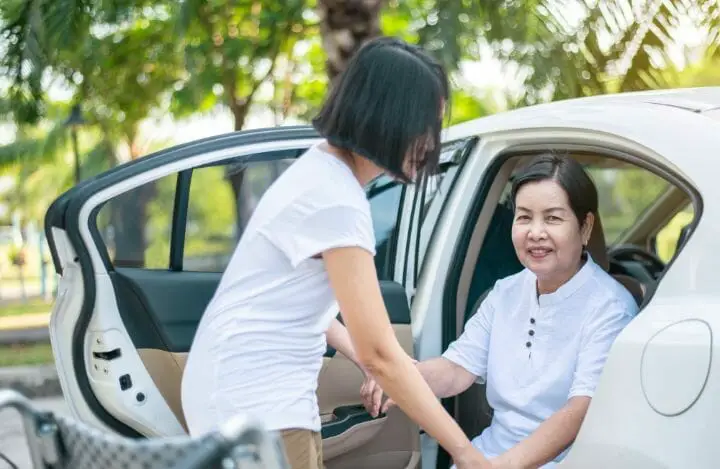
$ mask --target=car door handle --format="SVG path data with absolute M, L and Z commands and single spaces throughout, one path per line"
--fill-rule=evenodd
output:
M 336 408 L 333 414 L 333 420 L 322 425 L 323 451 L 323 456 L 326 461 L 355 450 L 362 447 L 378 436 L 383 428 L 387 416 L 383 413 L 374 419 L 361 404 Z
M 379 414 L 378 417 L 373 418 L 362 405 L 351 405 L 336 408 L 333 412 L 331 420 L 322 425 L 322 437 L 327 438 L 341 434 L 356 425 L 378 419 L 386 418 L 386 414 Z
M 93 351 L 93 357 L 103 360 L 110 361 L 120 357 L 121 355 L 121 348 L 117 348 L 107 351 L 98 351 L 100 352 Z

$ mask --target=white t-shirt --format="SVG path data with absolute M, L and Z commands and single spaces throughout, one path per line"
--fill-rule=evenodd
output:
M 314 146 L 288 168 L 263 195 L 201 320 L 189 354 L 182 382 L 182 405 L 191 436 L 212 430 L 235 414 L 248 414 L 262 419 L 270 430 L 297 428 L 319 431 L 321 427 L 316 392 L 318 377 L 326 348 L 325 332 L 338 312 L 335 298 L 320 253 L 334 247 L 358 246 L 375 255 L 375 242 L 369 202 L 361 185 L 344 162 Z
M 553 293 L 537 296 L 536 276 L 527 269 L 497 282 L 474 316 L 468 321 L 462 334 L 442 356 L 461 366 L 487 384 L 487 399 L 494 412 L 492 424 L 473 440 L 473 445 L 489 458 L 502 454 L 533 433 L 541 423 L 564 406 L 570 397 L 593 395 L 612 344 L 617 336 L 638 312 L 637 304 L 628 291 L 588 257 L 583 267 L 565 284 Z M 542 469 L 550 469 L 565 456 L 565 451 L 555 461 L 545 465 Z

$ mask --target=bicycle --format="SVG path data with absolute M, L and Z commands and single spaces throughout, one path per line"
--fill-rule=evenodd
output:
M 0 413 L 11 407 L 21 413 L 33 469 L 193 469 L 290 469 L 281 440 L 275 433 L 266 431 L 261 423 L 244 417 L 238 417 L 230 421 L 220 429 L 198 438 L 183 436 L 133 439 L 102 431 L 79 421 L 37 409 L 30 400 L 14 390 L 0 390 Z M 0 452 L 0 461 L 5 461 L 14 469 L 20 469 Z

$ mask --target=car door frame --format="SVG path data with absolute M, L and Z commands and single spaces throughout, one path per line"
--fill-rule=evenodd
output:
M 114 169 L 75 187 L 57 199 L 49 209 L 46 218 L 46 231 L 57 272 L 62 275 L 58 285 L 58 295 L 51 317 L 51 341 L 56 357 L 60 380 L 73 414 L 99 427 L 133 437 L 156 433 L 156 429 L 152 429 L 135 420 L 129 423 L 144 429 L 144 433 L 136 431 L 116 417 L 118 412 L 127 417 L 125 409 L 113 409 L 114 399 L 102 401 L 90 385 L 87 337 L 89 327 L 118 330 L 120 338 L 130 339 L 119 312 L 112 285 L 107 278 L 112 264 L 103 249 L 105 245 L 94 225 L 94 220 L 104 203 L 123 193 L 168 175 L 178 174 L 178 189 L 183 171 L 245 155 L 251 162 L 261 148 L 267 153 L 284 149 L 304 149 L 321 140 L 312 128 L 303 127 L 266 129 L 207 139 L 171 148 L 132 163 Z M 156 402 L 150 412 L 143 408 L 144 418 L 151 422 L 177 422 L 162 430 L 162 434 L 184 434 L 184 430 L 161 395 L 138 355 L 131 369 L 138 370 L 134 382 L 146 383 L 144 390 L 147 399 Z M 399 205 L 396 233 L 391 237 L 392 251 L 396 258 L 391 280 L 400 281 L 401 271 L 396 266 L 402 262 L 396 247 L 405 243 L 404 224 L 406 208 L 412 201 L 405 196 L 404 188 Z M 96 305 L 102 298 L 113 298 L 104 305 L 105 317 L 97 319 Z M 84 303 L 84 285 L 91 285 L 90 297 Z M 176 236 L 177 220 L 173 219 L 171 238 Z M 177 257 L 171 249 L 169 263 L 170 269 Z M 137 355 L 136 351 L 130 342 L 122 347 Z M 73 379 L 68 379 L 68 368 L 72 370 Z M 72 226 L 79 226 L 80 230 L 67 229 Z M 113 347 L 118 344 L 105 344 L 104 347 Z M 175 192 L 175 204 L 180 199 Z M 76 251 L 74 246 L 85 247 Z
M 96 314 L 98 298 L 115 298 L 112 285 L 109 280 L 107 260 L 101 251 L 104 244 L 91 224 L 102 203 L 133 188 L 169 174 L 178 174 L 183 170 L 226 159 L 283 149 L 306 148 L 320 140 L 312 128 L 303 126 L 242 132 L 219 137 L 214 137 L 177 146 L 120 166 L 76 186 L 58 198 L 48 209 L 45 222 L 46 233 L 56 270 L 60 276 L 56 301 L 51 314 L 50 337 L 62 388 L 72 398 L 68 399 L 72 413 L 99 426 L 124 435 L 136 437 L 142 435 L 123 423 L 108 410 L 113 408 L 113 402 L 100 403 L 97 395 L 92 390 L 89 378 L 89 352 L 85 337 L 92 326 L 98 329 L 125 331 L 124 337 L 129 338 L 118 311 L 116 301 L 102 306 L 112 309 L 110 313 Z M 148 434 L 153 434 L 151 422 L 177 422 L 165 430 L 163 434 L 182 434 L 184 431 L 163 399 L 161 404 L 153 407 L 145 422 L 133 422 L 134 426 L 145 428 Z M 148 400 L 158 401 L 162 399 L 137 355 L 131 368 L 142 371 L 143 376 L 136 379 Z M 68 380 L 68 366 L 75 380 Z M 125 344 L 124 348 L 132 350 L 131 344 Z M 84 291 L 85 286 L 90 286 L 89 292 Z M 59 252 L 66 253 L 61 260 Z M 76 225 L 78 229 L 67 229 Z

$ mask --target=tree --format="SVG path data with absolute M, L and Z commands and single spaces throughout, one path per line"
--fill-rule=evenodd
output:
M 339 74 L 344 71 L 349 60 L 364 43 L 373 38 L 381 35 L 380 20 L 380 13 L 386 2 L 382 0 L 317 0 L 317 9 L 320 19 L 320 31 L 323 45 L 326 55 L 326 69 L 330 82 L 334 82 Z
M 283 58 L 286 62 L 292 57 L 295 45 L 313 26 L 304 18 L 305 2 L 301 0 L 285 0 L 234 2 L 210 2 L 203 0 L 188 0 L 179 4 L 172 21 L 178 28 L 182 42 L 186 72 L 183 79 L 176 84 L 171 108 L 176 115 L 185 115 L 207 110 L 219 104 L 225 104 L 232 112 L 235 130 L 242 129 L 251 106 L 261 86 L 272 78 L 278 64 Z
M 720 34 L 720 5 L 714 0 L 700 0 L 693 2 L 679 0 L 634 2 L 629 0 L 531 0 L 520 2 L 500 0 L 407 0 L 401 7 L 412 19 L 409 23 L 420 25 L 415 29 L 418 41 L 452 69 L 462 60 L 478 60 L 486 49 L 502 61 L 517 63 L 520 67 L 525 93 L 517 104 L 522 105 L 545 101 L 622 91 L 632 91 L 659 87 L 656 75 L 670 64 L 666 49 L 673 43 L 674 28 L 690 18 L 698 29 L 705 32 L 708 46 L 714 47 Z

